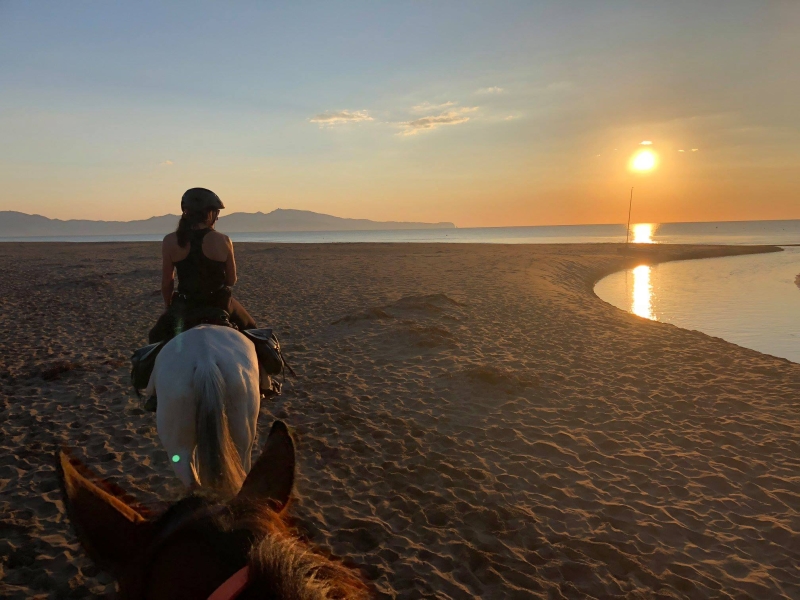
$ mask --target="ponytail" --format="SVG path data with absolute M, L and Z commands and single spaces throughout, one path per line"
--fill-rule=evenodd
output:
M 178 245 L 183 249 L 189 241 L 190 232 L 195 224 L 204 223 L 207 221 L 208 216 L 208 211 L 184 211 L 179 221 L 176 231 Z

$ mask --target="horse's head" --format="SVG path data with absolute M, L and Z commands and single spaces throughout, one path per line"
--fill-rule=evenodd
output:
M 115 576 L 122 597 L 128 600 L 174 598 L 204 600 L 221 588 L 233 591 L 219 594 L 227 600 L 234 598 L 362 598 L 367 596 L 366 588 L 354 573 L 340 564 L 310 550 L 292 535 L 280 517 L 293 489 L 295 465 L 294 443 L 285 425 L 278 420 L 273 425 L 263 451 L 234 499 L 221 505 L 199 495 L 191 495 L 171 506 L 162 515 L 154 516 L 118 489 L 99 478 L 63 450 L 58 454 L 57 465 L 66 509 L 81 544 L 97 565 Z

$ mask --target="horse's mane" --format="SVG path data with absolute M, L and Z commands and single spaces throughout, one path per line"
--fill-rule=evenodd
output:
M 268 505 L 249 503 L 236 506 L 235 528 L 247 528 L 255 534 L 255 541 L 251 549 L 249 560 L 251 587 L 246 597 L 261 598 L 283 598 L 289 600 L 360 600 L 372 597 L 369 589 L 359 576 L 356 570 L 347 566 L 339 559 L 329 556 L 311 546 L 300 538 L 296 530 L 288 524 L 284 517 L 274 511 Z

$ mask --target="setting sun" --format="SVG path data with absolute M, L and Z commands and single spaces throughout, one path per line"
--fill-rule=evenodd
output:
M 657 160 L 655 153 L 650 150 L 643 150 L 638 152 L 632 157 L 630 165 L 632 170 L 642 172 L 650 171 L 655 167 Z

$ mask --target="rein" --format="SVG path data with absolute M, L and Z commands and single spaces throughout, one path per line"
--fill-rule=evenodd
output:
M 234 574 L 214 591 L 208 598 L 208 600 L 233 600 L 239 596 L 247 587 L 249 583 L 249 566 L 245 566 Z

